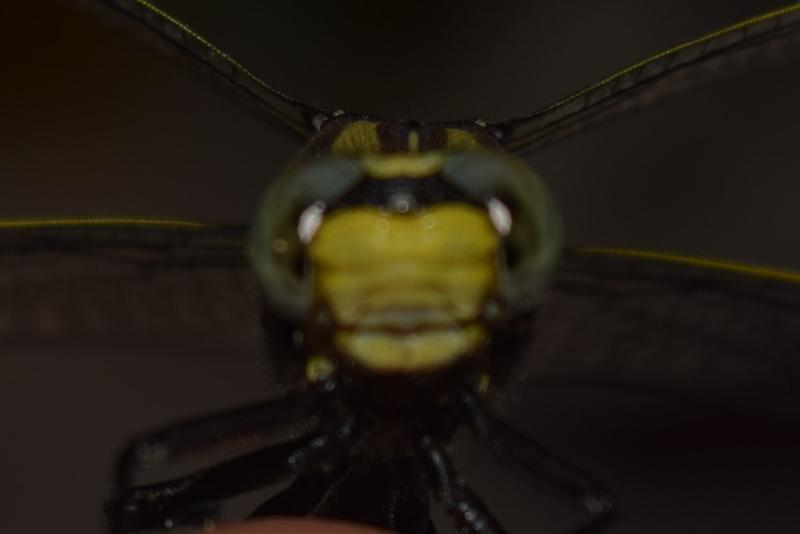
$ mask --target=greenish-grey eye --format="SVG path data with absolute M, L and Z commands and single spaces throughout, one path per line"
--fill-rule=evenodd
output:
M 332 204 L 354 185 L 362 177 L 362 169 L 356 160 L 333 157 L 315 159 L 286 171 L 269 186 L 259 206 L 250 236 L 250 255 L 253 266 L 268 299 L 275 308 L 288 315 L 296 317 L 303 316 L 312 302 L 311 290 L 309 277 L 304 276 L 305 247 L 321 222 L 326 207 Z
M 490 218 L 498 233 L 503 236 L 505 269 L 501 272 L 501 295 L 512 308 L 528 309 L 539 304 L 555 267 L 562 242 L 562 232 L 559 214 L 549 191 L 537 174 L 522 161 L 504 154 L 487 151 L 473 151 L 448 155 L 443 165 L 442 174 L 448 181 L 476 200 L 485 204 Z

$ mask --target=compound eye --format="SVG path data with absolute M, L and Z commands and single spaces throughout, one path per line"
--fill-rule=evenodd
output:
M 267 299 L 276 310 L 286 315 L 299 318 L 305 315 L 312 302 L 310 278 L 306 268 L 307 260 L 306 247 L 321 224 L 327 207 L 334 203 L 362 178 L 362 170 L 357 160 L 338 157 L 323 157 L 291 168 L 278 177 L 267 189 L 259 205 L 250 236 L 250 259 Z
M 503 241 L 500 288 L 501 296 L 507 304 L 516 309 L 529 309 L 539 305 L 557 262 L 562 240 L 561 224 L 557 209 L 546 186 L 534 171 L 522 161 L 502 153 L 487 151 L 472 151 L 448 155 L 441 172 L 445 178 L 463 191 L 474 200 L 485 205 L 490 220 Z

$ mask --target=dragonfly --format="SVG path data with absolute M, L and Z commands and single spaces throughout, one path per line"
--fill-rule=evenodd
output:
M 32 254 L 31 250 L 63 254 L 67 253 L 90 259 L 93 266 L 110 270 L 98 277 L 120 277 L 120 273 L 114 270 L 113 264 L 135 263 L 138 275 L 149 270 L 151 276 L 161 276 L 158 259 L 153 265 L 146 257 L 149 253 L 159 254 L 165 252 L 164 243 L 158 240 L 166 238 L 170 261 L 178 262 L 173 266 L 178 270 L 191 270 L 197 273 L 197 266 L 208 266 L 211 271 L 205 277 L 221 271 L 240 270 L 240 254 L 234 253 L 232 257 L 220 251 L 231 249 L 219 242 L 228 240 L 233 234 L 232 242 L 241 244 L 241 229 L 226 229 L 163 224 L 156 221 L 126 225 L 126 221 L 84 221 L 77 225 L 39 221 L 37 224 L 29 225 L 16 221 L 8 225 L 7 232 L 11 250 L 16 254 Z M 745 304 L 757 299 L 760 303 L 765 298 L 774 306 L 792 309 L 792 273 L 774 269 L 759 269 L 749 266 L 715 262 L 676 255 L 662 255 L 639 252 L 635 254 L 623 251 L 595 250 L 582 252 L 593 257 L 591 264 L 565 256 L 562 266 L 562 284 L 569 284 L 570 261 L 576 261 L 572 264 L 578 277 L 589 272 L 596 276 L 600 273 L 608 280 L 636 280 L 638 284 L 645 280 L 663 281 L 672 279 L 672 283 L 680 286 L 684 295 L 690 288 L 718 286 L 716 292 L 709 291 L 718 298 L 728 297 L 720 303 L 730 305 L 730 295 L 733 287 Z M 597 360 L 592 361 L 591 352 L 588 348 L 561 347 L 555 351 L 552 361 L 540 359 L 544 372 L 558 377 L 560 371 L 572 376 L 581 374 L 580 362 L 563 356 L 566 352 L 586 358 L 588 368 L 583 370 L 584 374 L 600 380 L 603 372 L 620 374 L 625 368 L 625 361 L 609 362 L 609 354 L 604 354 L 603 365 L 597 366 Z M 767 365 L 767 372 L 779 368 L 791 373 L 791 367 L 785 369 L 786 362 L 781 361 L 779 365 L 772 361 L 762 359 L 755 364 L 745 358 L 738 372 L 734 364 L 736 359 L 728 353 L 721 355 L 719 365 L 725 369 L 725 373 L 716 372 L 712 350 L 705 353 L 707 369 L 700 370 L 712 376 L 734 375 L 745 376 L 757 376 L 761 370 L 758 365 Z M 506 128 L 513 131 L 514 121 L 499 124 L 500 129 L 492 130 L 494 124 L 476 125 L 489 130 L 497 138 L 512 139 L 514 134 L 500 131 Z M 41 321 L 34 321 L 23 313 L 16 319 L 22 324 L 13 328 L 14 333 L 26 333 L 25 327 L 43 328 Z M 154 328 L 157 332 L 159 323 L 169 325 L 170 320 L 162 322 L 159 318 L 148 315 L 143 318 L 146 323 L 149 319 L 156 326 L 138 325 L 142 328 Z M 658 294 L 660 290 L 638 286 L 633 296 Z M 658 369 L 651 366 L 649 371 L 662 376 L 676 376 L 675 369 Z M 87 243 L 91 250 L 87 251 L 81 244 L 81 254 L 74 254 L 69 250 L 77 243 Z M 773 307 L 767 306 L 771 313 L 764 315 L 765 324 L 772 324 L 776 315 Z M 556 130 L 562 133 L 576 129 L 581 125 L 572 124 Z M 692 376 L 704 376 L 696 368 L 683 371 Z M 307 114 L 306 119 L 313 127 L 317 114 Z M 522 126 L 529 126 L 535 118 L 529 117 L 519 122 Z M 66 330 L 74 332 L 81 329 L 75 325 L 67 325 Z M 124 253 L 115 259 L 113 251 L 124 249 Z M 597 328 L 610 326 L 599 320 L 595 324 Z M 595 280 L 590 293 L 602 286 Z M 77 322 L 86 322 L 86 316 L 75 318 Z M 138 323 L 127 319 L 128 326 L 133 327 Z M 680 351 L 688 360 L 697 359 Z M 223 322 L 225 317 L 216 317 L 215 322 Z M 241 252 L 241 246 L 234 245 L 233 250 Z M 786 354 L 785 347 L 774 354 Z M 223 286 L 215 281 L 210 284 L 219 288 Z M 624 274 L 614 273 L 614 269 L 622 269 Z M 42 310 L 33 310 L 34 315 L 39 316 Z M 228 318 L 229 323 L 235 324 L 239 321 Z M 193 308 L 192 303 L 183 303 L 188 308 Z M 753 313 L 749 307 L 743 314 Z M 97 322 L 99 318 L 95 317 L 88 322 Z M 731 53 L 726 52 L 724 57 L 731 58 Z M 134 258 L 138 254 L 142 254 L 145 258 Z M 149 232 L 147 228 L 154 228 L 156 232 Z M 654 273 L 648 273 L 646 269 L 654 269 Z M 755 27 L 748 24 L 747 28 L 751 30 Z M 667 296 L 671 293 L 661 288 Z M 68 312 L 55 315 L 67 316 Z M 336 118 L 336 112 L 329 113 Z M 148 309 L 156 306 L 142 306 Z M 173 283 L 183 283 L 182 279 Z M 554 358 L 560 354 L 562 359 Z M 112 263 L 110 268 L 105 262 Z M 545 352 L 539 349 L 538 354 Z M 761 350 L 753 350 L 760 354 Z M 207 237 L 209 242 L 203 241 Z

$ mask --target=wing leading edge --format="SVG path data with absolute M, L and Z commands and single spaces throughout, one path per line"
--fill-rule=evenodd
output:
M 316 108 L 287 96 L 265 82 L 232 57 L 181 21 L 147 0 L 74 0 L 110 21 L 154 44 L 167 53 L 189 61 L 201 70 L 212 83 L 219 85 L 247 107 L 265 116 L 271 121 L 306 139 L 313 134 L 313 119 L 321 112 Z
M 759 15 L 665 50 L 627 67 L 587 87 L 530 114 L 506 120 L 489 122 L 488 127 L 494 130 L 502 145 L 512 152 L 529 153 L 588 129 L 626 112 L 649 104 L 660 97 L 687 89 L 695 84 L 721 75 L 766 55 L 781 55 L 787 48 L 800 42 L 800 4 L 794 4 Z
M 485 121 L 486 125 L 496 136 L 504 147 L 512 152 L 529 153 L 566 138 L 628 111 L 647 105 L 662 96 L 683 90 L 695 84 L 721 75 L 765 55 L 780 53 L 800 40 L 800 4 L 793 4 L 748 19 L 662 51 L 617 72 L 587 87 L 534 112 L 513 119 Z M 184 23 L 148 0 L 74 0 L 92 5 L 93 10 L 151 41 L 167 52 L 188 59 L 207 73 L 210 80 L 220 82 L 249 107 L 265 114 L 272 121 L 307 139 L 313 135 L 315 117 L 321 117 L 325 112 L 287 96 L 271 86 Z

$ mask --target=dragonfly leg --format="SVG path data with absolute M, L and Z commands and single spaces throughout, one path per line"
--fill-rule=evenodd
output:
M 437 499 L 454 522 L 461 533 L 468 534 L 505 534 L 506 531 L 493 516 L 473 491 L 462 482 L 458 473 L 452 465 L 441 445 L 429 436 L 425 436 L 419 441 L 418 454 L 426 467 Z
M 112 530 L 116 532 L 128 532 L 152 528 L 161 528 L 182 525 L 200 525 L 211 519 L 222 501 L 234 496 L 272 483 L 286 477 L 335 460 L 342 450 L 354 437 L 356 427 L 352 420 L 348 419 L 331 432 L 317 434 L 301 438 L 233 459 L 184 476 L 161 482 L 125 489 L 109 499 L 106 508 Z
M 342 464 L 338 464 L 330 469 L 315 469 L 305 473 L 300 473 L 289 486 L 262 504 L 251 513 L 250 518 L 260 517 L 279 516 L 298 517 L 315 515 L 327 495 L 335 484 L 343 477 L 346 470 Z
M 416 459 L 404 458 L 392 460 L 351 465 L 340 464 L 332 470 L 317 469 L 311 472 L 300 474 L 290 486 L 257 509 L 253 516 L 275 515 L 284 516 L 299 516 L 310 515 L 323 518 L 338 519 L 369 525 L 401 534 L 435 534 L 429 515 L 429 501 L 425 474 Z
M 577 531 L 583 533 L 594 532 L 607 524 L 614 514 L 617 507 L 615 498 L 597 482 L 581 470 L 546 449 L 533 440 L 489 414 L 476 394 L 472 392 L 464 392 L 460 399 L 466 419 L 474 434 L 493 454 L 498 461 L 520 467 L 536 479 L 546 482 L 562 496 L 585 512 L 590 518 L 589 523 Z
M 162 465 L 186 455 L 211 450 L 216 446 L 243 438 L 266 437 L 278 426 L 300 421 L 315 415 L 320 411 L 321 401 L 331 395 L 336 388 L 335 382 L 329 381 L 277 399 L 186 421 L 133 439 L 121 454 L 117 465 L 116 482 L 119 488 L 129 487 L 135 474 Z

